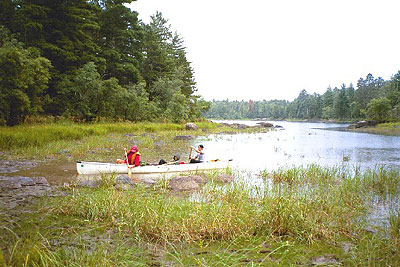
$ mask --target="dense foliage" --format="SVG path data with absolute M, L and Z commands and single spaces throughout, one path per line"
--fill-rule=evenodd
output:
M 400 71 L 387 82 L 380 78 L 375 79 L 371 74 L 357 82 L 357 90 L 351 85 L 327 90 L 323 95 L 310 94 L 304 89 L 294 101 L 277 100 L 265 101 L 213 101 L 210 109 L 211 104 L 195 94 L 197 90 L 191 63 L 187 59 L 183 39 L 171 27 L 161 13 L 156 13 L 148 24 L 138 20 L 138 13 L 125 6 L 135 0 L 70 1 L 66 0 L 0 0 L 0 125 L 16 125 L 36 116 L 60 116 L 82 121 L 90 121 L 100 118 L 115 120 L 146 121 L 163 121 L 178 122 L 200 118 L 205 113 L 207 117 L 231 119 L 248 118 L 292 119 L 352 119 L 366 118 L 381 121 L 399 121 L 400 103 Z
M 138 20 L 138 13 L 126 7 L 132 0 L 111 1 L 59 0 L 0 0 L 0 125 L 13 125 L 21 123 L 28 117 L 39 115 L 62 116 L 84 121 L 90 121 L 99 117 L 120 120 L 142 121 L 153 120 L 177 122 L 200 117 L 203 111 L 209 107 L 208 103 L 194 93 L 197 89 L 190 63 L 187 59 L 183 41 L 177 33 L 173 33 L 167 20 L 159 13 L 152 16 L 150 24 L 146 24 Z
M 332 119 L 340 120 L 351 119 L 371 119 L 379 122 L 392 121 L 400 121 L 400 71 L 388 81 L 379 78 L 375 79 L 372 74 L 367 74 L 366 79 L 360 78 L 357 83 L 357 89 L 354 89 L 353 85 L 347 86 L 344 84 L 339 88 L 329 89 L 322 95 L 316 93 L 310 94 L 305 90 L 301 91 L 298 97 L 291 102 L 283 100 L 261 101 L 231 101 L 227 100 L 223 101 L 213 101 L 210 109 L 206 116 L 210 118 L 229 119 L 253 119 L 257 118 L 280 119 L 305 119 L 309 120 Z

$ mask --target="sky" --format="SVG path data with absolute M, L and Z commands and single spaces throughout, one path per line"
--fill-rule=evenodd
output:
M 139 19 L 146 23 L 150 22 L 150 16 L 159 11 L 172 27 L 183 39 L 186 47 L 187 57 L 193 67 L 198 90 L 196 94 L 200 95 L 206 100 L 260 100 L 285 99 L 291 101 L 304 89 L 310 94 L 315 93 L 323 94 L 329 86 L 333 88 L 352 83 L 356 89 L 357 81 L 371 73 L 375 78 L 379 77 L 388 80 L 400 70 L 400 36 L 399 32 L 400 20 L 400 0 L 250 0 L 246 1 L 230 0 L 138 0 L 130 4 L 130 8 L 139 13 Z

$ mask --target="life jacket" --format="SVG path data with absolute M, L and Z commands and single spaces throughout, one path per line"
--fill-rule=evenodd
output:
M 141 153 L 137 152 L 134 153 L 131 152 L 129 153 L 128 154 L 129 165 L 132 165 L 139 166 L 140 162 L 140 154 Z
M 139 166 L 140 164 L 140 152 L 139 154 L 137 146 L 133 146 L 130 150 L 127 155 L 128 160 L 128 164 L 131 165 Z M 124 162 L 126 163 L 126 159 Z

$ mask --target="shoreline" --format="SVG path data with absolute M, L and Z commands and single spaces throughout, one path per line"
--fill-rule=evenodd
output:
M 394 265 L 400 264 L 400 235 L 399 212 L 388 218 L 390 227 L 387 232 L 378 225 L 370 225 L 362 219 L 369 215 L 366 204 L 376 206 L 377 199 L 384 199 L 387 193 L 399 198 L 400 188 L 399 174 L 384 170 L 361 173 L 354 177 L 340 170 L 314 166 L 305 169 L 295 168 L 262 174 L 263 181 L 272 187 L 262 194 L 250 197 L 252 191 L 240 182 L 240 176 L 233 177 L 240 183 L 228 182 L 227 187 L 221 187 L 214 174 L 192 177 L 182 192 L 174 192 L 171 181 L 164 181 L 146 186 L 132 185 L 118 189 L 112 177 L 105 177 L 96 185 L 79 186 L 73 183 L 57 188 L 51 195 L 40 195 L 14 206 L 5 214 L 4 207 L 0 208 L 0 219 L 5 222 L 0 231 L 0 264 L 17 266 L 25 264 L 101 266 L 128 265 L 134 262 L 144 265 L 168 266 L 175 265 L 195 265 L 214 266 L 218 265 L 239 266 L 244 264 L 263 265 L 347 265 L 376 263 Z M 199 186 L 193 186 L 194 179 L 199 179 Z M 311 186 L 313 191 L 303 191 Z
M 263 186 L 256 189 L 259 194 L 254 195 L 254 190 L 245 185 L 246 174 L 233 172 L 226 176 L 212 173 L 174 180 L 162 179 L 144 184 L 119 183 L 125 180 L 119 176 L 102 176 L 99 182 L 88 182 L 83 185 L 76 182 L 69 182 L 60 186 L 37 186 L 38 191 L 47 193 L 32 193 L 30 185 L 9 190 L 0 197 L 7 201 L 15 195 L 16 199 L 0 208 L 0 220 L 5 222 L 0 229 L 0 265 L 72 265 L 93 266 L 130 265 L 134 262 L 142 265 L 167 266 L 175 265 L 240 266 L 245 264 L 262 265 L 346 265 L 378 263 L 389 264 L 400 263 L 400 232 L 396 236 L 396 229 L 400 229 L 400 224 L 396 224 L 400 214 L 394 213 L 386 219 L 390 226 L 388 233 L 383 227 L 367 224 L 369 206 L 377 207 L 376 199 L 383 200 L 390 193 L 392 202 L 400 196 L 400 172 L 383 169 L 353 174 L 341 168 L 333 169 L 314 165 L 259 173 Z M 39 157 L 46 155 L 45 161 L 113 158 L 120 154 L 121 147 L 138 143 L 147 161 L 166 157 L 176 148 L 185 149 L 194 139 L 174 140 L 178 134 L 187 137 L 228 131 L 232 133 L 270 130 L 267 128 L 249 128 L 240 130 L 240 124 L 230 127 L 209 124 L 209 128 L 201 127 L 197 130 L 168 130 L 162 131 L 116 132 L 84 137 L 79 140 L 67 140 L 50 143 L 49 147 L 37 148 Z M 11 170 L 30 166 L 16 160 L 7 167 Z M 174 191 L 177 185 L 183 190 Z M 27 189 L 28 195 L 20 194 Z

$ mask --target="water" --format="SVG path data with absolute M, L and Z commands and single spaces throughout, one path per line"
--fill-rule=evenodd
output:
M 241 177 L 250 183 L 262 185 L 262 181 L 256 176 L 260 171 L 265 170 L 269 172 L 276 169 L 302 165 L 315 164 L 328 167 L 337 166 L 345 166 L 351 169 L 356 167 L 364 170 L 368 168 L 372 169 L 383 165 L 388 168 L 400 168 L 400 137 L 369 134 L 338 130 L 348 125 L 329 123 L 310 123 L 271 121 L 274 125 L 280 125 L 284 128 L 265 133 L 239 134 L 216 134 L 199 137 L 193 141 L 193 145 L 204 144 L 206 160 L 217 159 L 233 159 L 232 167 L 242 173 Z M 67 182 L 76 177 L 75 161 L 63 161 L 61 162 L 49 162 L 15 172 L 3 174 L 7 175 L 32 176 L 45 176 L 51 184 Z M 400 200 L 396 199 L 388 202 L 380 200 L 371 204 L 371 212 L 367 219 L 375 226 L 387 227 L 389 214 L 398 210 Z M 225 122 L 246 124 L 251 126 L 256 125 L 257 121 L 223 121 Z M 177 148 L 183 151 L 188 148 Z M 182 159 L 187 158 L 182 155 Z
M 353 132 L 344 130 L 347 124 L 323 123 L 312 123 L 269 121 L 275 125 L 279 125 L 284 128 L 265 133 L 243 134 L 218 134 L 205 137 L 200 137 L 194 142 L 204 144 L 207 159 L 233 159 L 233 167 L 243 173 L 242 177 L 254 184 L 260 181 L 258 175 L 260 171 L 265 170 L 269 172 L 276 169 L 315 164 L 327 167 L 333 167 L 342 166 L 348 168 L 350 172 L 356 168 L 361 170 L 374 169 L 381 166 L 396 169 L 400 169 L 400 137 Z M 388 220 L 390 214 L 397 214 L 399 207 L 399 200 L 397 196 L 389 201 L 378 198 L 367 205 L 370 211 L 366 219 L 372 228 L 386 229 L 385 235 L 390 224 Z M 257 121 L 220 121 L 220 122 L 245 124 L 251 126 L 256 125 Z
M 265 133 L 243 134 L 218 134 L 205 137 L 200 137 L 195 140 L 195 144 L 204 143 L 206 159 L 233 159 L 233 166 L 241 170 L 251 170 L 255 171 L 264 170 L 270 171 L 278 168 L 314 164 L 328 167 L 337 166 L 345 166 L 351 169 L 357 167 L 363 170 L 369 168 L 373 169 L 382 165 L 388 168 L 400 168 L 400 137 L 379 135 L 335 130 L 348 126 L 344 124 L 326 123 L 311 123 L 272 121 L 273 125 L 279 125 L 284 128 Z M 239 123 L 249 125 L 256 125 L 257 121 L 222 121 L 230 123 Z
M 295 166 L 313 164 L 318 164 L 322 166 L 346 166 L 350 168 L 358 167 L 362 169 L 373 168 L 383 165 L 389 168 L 400 168 L 400 137 L 378 135 L 345 131 L 329 130 L 347 126 L 343 124 L 325 123 L 310 123 L 271 121 L 274 125 L 280 125 L 284 128 L 264 133 L 240 134 L 216 134 L 199 137 L 192 144 L 196 146 L 201 143 L 205 146 L 205 152 L 206 160 L 217 159 L 233 159 L 232 166 L 243 173 L 249 179 L 255 178 L 260 171 L 264 170 L 268 171 Z M 32 168 L 18 168 L 20 171 L 8 173 L 6 171 L 3 175 L 34 176 L 45 176 L 51 184 L 67 182 L 76 177 L 75 161 L 63 161 L 42 163 Z M 240 123 L 252 126 L 256 125 L 257 121 L 223 121 L 230 123 Z M 187 154 L 181 153 L 183 159 L 187 159 Z M 188 149 L 184 148 L 177 148 L 181 152 Z

